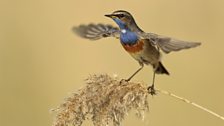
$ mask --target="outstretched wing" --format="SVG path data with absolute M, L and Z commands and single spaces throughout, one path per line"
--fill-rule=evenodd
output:
M 120 31 L 119 30 L 117 27 L 113 27 L 112 25 L 98 24 L 90 24 L 88 25 L 81 25 L 77 27 L 73 27 L 72 29 L 74 33 L 75 33 L 81 37 L 92 40 L 96 40 L 107 37 L 114 37 L 119 38 Z
M 196 47 L 202 44 L 199 42 L 191 42 L 179 40 L 172 38 L 164 36 L 159 35 L 152 33 L 143 33 L 142 37 L 146 39 L 149 39 L 152 44 L 158 46 L 162 51 L 166 53 L 170 53 L 172 51 L 179 51 L 179 50 L 191 48 Z

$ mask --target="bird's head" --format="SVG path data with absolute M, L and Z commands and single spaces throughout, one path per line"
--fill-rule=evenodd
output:
M 107 14 L 104 16 L 112 18 L 117 24 L 120 28 L 121 29 L 125 29 L 127 28 L 132 30 L 133 29 L 138 28 L 138 26 L 137 26 L 133 17 L 129 12 L 123 10 L 120 10 L 116 11 L 111 14 Z

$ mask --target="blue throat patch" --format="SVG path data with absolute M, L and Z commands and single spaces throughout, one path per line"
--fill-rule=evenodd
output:
M 130 45 L 134 44 L 138 41 L 138 37 L 136 33 L 131 31 L 129 28 L 127 28 L 126 24 L 119 19 L 115 18 L 114 20 L 118 25 L 121 30 L 120 39 L 121 43 L 126 44 L 130 44 Z
M 125 44 L 135 44 L 137 42 L 138 38 L 138 35 L 137 37 L 136 33 L 130 31 L 130 30 L 123 29 L 121 30 L 126 30 L 126 32 L 124 33 L 121 32 L 120 37 L 120 41 Z

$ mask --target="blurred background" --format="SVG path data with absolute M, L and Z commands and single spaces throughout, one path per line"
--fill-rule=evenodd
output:
M 170 76 L 160 75 L 156 77 L 156 85 L 157 87 L 187 98 L 212 110 L 224 116 L 224 55 L 223 45 L 224 21 L 224 0 L 218 0 L 143 0 L 139 1 L 121 0 L 106 1 L 104 0 L 93 0 L 89 1 L 77 0 L 58 1 L 52 0 L 1 0 L 0 5 L 0 116 L 0 126 L 48 126 L 52 124 L 54 113 L 50 113 L 50 109 L 55 108 L 63 102 L 64 98 L 73 92 L 84 86 L 84 79 L 91 74 L 107 73 L 111 75 L 118 74 L 120 78 L 125 78 L 129 76 L 139 67 L 138 63 L 124 51 L 118 40 L 112 38 L 104 39 L 97 41 L 91 41 L 82 39 L 72 33 L 71 28 L 80 24 L 97 23 L 115 24 L 112 20 L 103 16 L 103 15 L 119 9 L 123 9 L 132 13 L 140 27 L 145 31 L 152 32 L 184 40 L 194 41 L 198 41 L 202 42 L 202 46 L 192 49 L 166 55 L 163 55 L 163 63 L 171 74 Z M 224 121 L 214 117 L 207 113 L 170 97 L 160 94 L 150 99 L 150 112 L 146 114 L 146 117 L 144 121 L 138 119 L 132 114 L 122 123 L 126 126 L 128 125 L 151 126 L 173 126 L 177 125 L 186 126 L 192 125 L 195 126 L 199 125 L 208 126 L 213 125 L 220 126 L 224 126 Z M 150 84 L 152 79 L 152 69 L 150 66 L 145 68 L 133 79 Z M 90 121 L 84 125 L 92 125 Z

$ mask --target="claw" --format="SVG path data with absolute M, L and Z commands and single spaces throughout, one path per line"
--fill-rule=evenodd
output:
M 121 79 L 120 84 L 124 83 L 125 81 L 126 83 L 130 81 L 129 79 Z
M 151 87 L 150 85 L 147 89 L 150 95 L 151 93 L 152 97 L 154 95 L 156 95 L 156 89 L 155 91 L 153 84 Z

